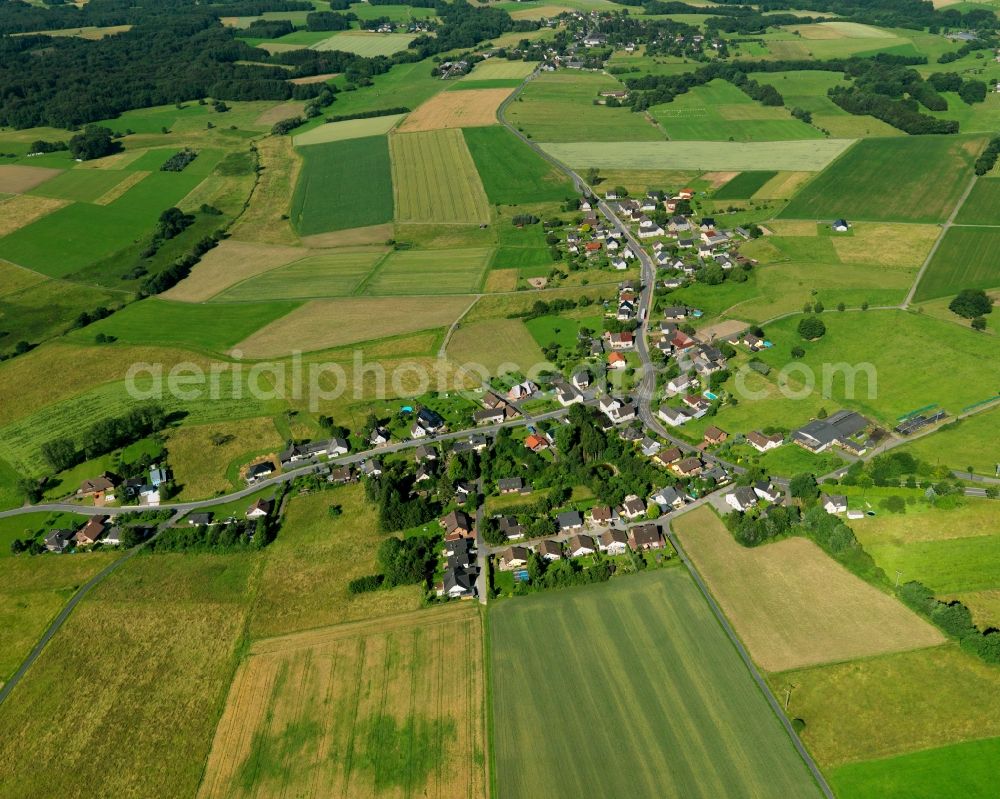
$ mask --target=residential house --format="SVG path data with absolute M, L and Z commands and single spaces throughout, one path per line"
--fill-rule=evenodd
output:
M 694 418 L 700 418 L 705 415 L 711 406 L 709 402 L 702 397 L 688 394 L 684 397 L 682 401 L 687 408 L 687 412 Z
M 702 471 L 703 467 L 702 461 L 696 457 L 687 457 L 672 465 L 672 469 L 679 475 L 683 477 L 690 477 L 698 475 Z
M 659 490 L 651 495 L 650 500 L 660 507 L 661 511 L 666 512 L 682 508 L 686 504 L 684 498 L 673 486 L 667 486 Z
M 276 468 L 275 464 L 271 460 L 266 460 L 261 462 L 249 465 L 246 474 L 246 482 L 253 483 L 269 476 L 275 472 Z
M 753 488 L 754 492 L 760 499 L 773 503 L 778 501 L 781 496 L 781 492 L 774 486 L 772 482 L 768 481 L 759 481 L 754 484 Z
M 436 461 L 439 455 L 433 446 L 423 444 L 415 448 L 414 452 L 415 462 L 420 463 L 426 461 Z
M 460 537 L 445 542 L 443 546 L 443 554 L 448 558 L 461 558 L 468 562 L 472 561 L 476 548 L 475 539 L 462 537 Z
M 690 418 L 683 410 L 666 406 L 661 406 L 657 413 L 658 417 L 667 424 L 674 427 L 679 426 L 690 420 Z
M 473 412 L 473 420 L 476 425 L 489 425 L 502 423 L 505 418 L 505 412 L 502 406 L 478 410 Z
M 106 522 L 108 517 L 104 516 L 92 516 L 84 526 L 77 531 L 73 537 L 74 542 L 79 546 L 89 546 L 95 544 L 105 533 L 107 529 Z
M 569 384 L 560 381 L 553 384 L 558 402 L 564 407 L 574 404 L 582 403 L 584 399 L 583 395 L 579 391 Z
M 816 453 L 823 452 L 832 445 L 836 444 L 857 455 L 863 454 L 866 449 L 864 445 L 855 444 L 852 439 L 868 427 L 871 423 L 862 416 L 853 411 L 841 410 L 826 419 L 815 419 L 792 433 L 792 441 L 807 450 Z
M 522 546 L 513 546 L 504 550 L 500 555 L 498 566 L 501 571 L 511 571 L 515 569 L 523 568 L 527 565 L 529 554 L 529 550 Z
M 442 431 L 445 427 L 445 420 L 439 413 L 427 407 L 423 407 L 417 412 L 416 422 L 428 433 L 433 434 Z
M 626 497 L 619 511 L 620 516 L 631 521 L 645 516 L 647 511 L 645 502 L 636 495 L 630 495 Z
M 686 319 L 690 311 L 686 306 L 672 306 L 664 308 L 663 312 L 665 319 L 676 321 Z
M 766 435 L 758 431 L 751 431 L 746 437 L 747 443 L 759 452 L 763 453 L 781 446 L 784 440 L 783 436 L 779 434 L 770 435 Z
M 382 427 L 376 427 L 369 437 L 369 444 L 374 447 L 385 445 L 390 441 L 390 434 L 388 430 Z
M 640 441 L 640 448 L 644 456 L 651 457 L 657 454 L 661 448 L 661 444 L 652 438 L 646 437 Z
M 666 385 L 666 392 L 670 395 L 675 395 L 685 391 L 690 390 L 693 386 L 691 378 L 683 374 L 670 379 Z
M 155 487 L 159 487 L 162 484 L 168 481 L 169 477 L 167 469 L 159 466 L 155 466 L 150 469 L 149 476 L 149 484 Z
M 664 547 L 664 540 L 659 527 L 655 524 L 651 523 L 637 525 L 630 528 L 628 536 L 630 545 L 634 551 L 661 549 Z
M 603 526 L 613 524 L 618 518 L 617 512 L 609 506 L 598 506 L 591 509 L 589 513 L 590 519 L 590 523 L 595 526 Z
M 361 473 L 370 478 L 376 478 L 381 476 L 383 472 L 380 460 L 376 458 L 369 458 L 361 462 L 360 467 Z
M 834 221 L 832 225 L 833 231 L 842 233 L 849 231 L 850 226 L 847 220 L 841 218 Z
M 451 598 L 465 598 L 473 596 L 476 575 L 475 570 L 463 568 L 446 568 L 442 584 L 438 591 L 439 595 L 446 595 Z
M 140 488 L 138 492 L 139 503 L 146 506 L 155 507 L 159 506 L 161 501 L 161 493 L 158 487 L 151 485 L 145 485 Z
M 328 482 L 341 485 L 352 482 L 353 478 L 352 470 L 350 466 L 343 466 L 332 469 L 328 478 Z
M 350 447 L 349 443 L 346 439 L 336 437 L 331 439 L 327 446 L 327 456 L 333 458 L 342 456 L 348 454 L 350 451 Z
M 609 529 L 602 533 L 598 540 L 598 547 L 600 551 L 610 556 L 615 556 L 624 554 L 628 548 L 628 536 L 625 531 L 617 529 Z
M 97 477 L 84 480 L 81 484 L 77 492 L 77 496 L 92 497 L 98 504 L 108 501 L 114 501 L 114 491 L 120 480 L 117 475 L 109 472 L 105 472 Z
M 709 446 L 723 444 L 728 438 L 728 433 L 725 431 L 713 425 L 706 428 L 703 437 L 704 443 Z
M 445 530 L 446 540 L 451 540 L 460 537 L 469 537 L 473 535 L 474 526 L 471 517 L 464 511 L 457 509 L 451 512 L 441 519 L 439 523 L 441 527 Z
M 497 481 L 497 487 L 501 494 L 520 493 L 524 488 L 524 482 L 522 477 L 511 477 L 509 478 L 502 478 Z
M 566 549 L 570 557 L 580 557 L 594 554 L 597 550 L 597 544 L 591 536 L 583 534 L 577 534 L 568 539 L 566 543 Z
M 515 516 L 506 515 L 498 517 L 497 521 L 500 531 L 506 536 L 508 540 L 517 540 L 524 538 L 526 531 L 523 525 L 519 524 Z
M 610 352 L 607 360 L 609 369 L 619 370 L 627 368 L 627 360 L 625 356 L 619 352 Z
M 186 520 L 189 525 L 194 526 L 207 526 L 213 523 L 213 512 L 196 512 L 188 515 Z
M 673 217 L 669 220 L 668 227 L 670 232 L 676 234 L 690 231 L 691 227 L 690 223 L 686 217 L 678 215 Z
M 548 442 L 544 437 L 537 434 L 531 434 L 525 438 L 524 445 L 533 452 L 540 452 L 548 448 Z
M 626 331 L 618 332 L 606 334 L 612 350 L 630 350 L 634 348 L 634 337 L 632 332 Z
M 536 545 L 536 551 L 541 558 L 547 561 L 552 561 L 562 559 L 562 547 L 560 543 L 552 540 L 545 540 Z
M 577 389 L 582 391 L 588 389 L 591 383 L 591 376 L 588 370 L 584 369 L 579 369 L 572 375 L 572 383 Z
M 101 540 L 103 545 L 108 546 L 120 546 L 123 538 L 123 528 L 119 526 L 112 526 L 107 532 Z
M 529 399 L 532 395 L 538 391 L 538 386 L 530 381 L 525 381 L 512 387 L 508 392 L 507 396 L 509 400 L 515 402 Z
M 71 546 L 74 535 L 73 531 L 61 529 L 57 529 L 52 531 L 45 537 L 44 542 L 46 549 L 51 552 L 63 552 Z
M 557 515 L 556 520 L 560 533 L 574 532 L 582 529 L 583 525 L 583 515 L 578 511 L 572 511 L 566 511 Z
M 247 519 L 254 519 L 263 518 L 269 516 L 273 508 L 273 500 L 260 498 L 253 503 L 248 509 L 245 514 Z
M 680 448 L 675 446 L 660 452 L 655 459 L 665 465 L 669 465 L 678 461 L 684 456 Z
M 738 511 L 742 513 L 757 505 L 758 501 L 758 497 L 752 488 L 745 486 L 739 486 L 730 493 L 726 495 L 725 502 Z
M 831 495 L 823 494 L 820 498 L 820 504 L 828 514 L 838 514 L 846 512 L 848 508 L 848 504 L 847 497 L 843 495 Z
M 751 333 L 747 333 L 743 338 L 743 344 L 752 352 L 757 352 L 764 348 L 765 340 Z

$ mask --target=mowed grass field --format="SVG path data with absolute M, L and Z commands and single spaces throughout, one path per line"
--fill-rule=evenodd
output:
M 457 797 L 486 799 L 485 694 L 481 621 L 476 608 L 467 603 L 397 616 L 389 620 L 324 628 L 255 642 L 235 678 L 198 795 L 201 799 L 283 795 L 363 797 Z
M 791 348 L 799 344 L 807 351 L 802 361 L 821 384 L 823 380 L 823 364 L 847 364 L 861 367 L 852 390 L 843 370 L 830 374 L 827 391 L 831 403 L 841 402 L 860 411 L 873 419 L 894 426 L 899 416 L 935 402 L 953 415 L 967 406 L 995 395 L 1000 362 L 996 340 L 951 323 L 903 311 L 870 311 L 841 314 L 828 312 L 822 315 L 828 332 L 818 342 L 803 342 L 796 331 L 799 317 L 784 319 L 771 324 L 766 331 L 776 346 L 761 353 L 761 359 L 779 370 L 789 362 Z M 802 375 L 790 375 L 789 384 L 794 389 L 802 386 Z M 875 349 L 870 342 L 881 342 Z
M 448 250 L 415 250 L 394 252 L 387 257 L 364 284 L 363 291 L 376 295 L 406 295 L 467 294 L 478 290 L 492 253 L 489 249 L 473 248 Z
M 421 331 L 446 328 L 463 313 L 474 299 L 466 296 L 412 297 L 378 297 L 366 296 L 327 300 L 314 300 L 253 334 L 236 345 L 246 358 L 285 357 L 294 349 L 304 352 L 323 350 Z
M 798 537 L 747 549 L 737 543 L 711 508 L 702 507 L 673 521 L 673 530 L 756 662 L 766 671 L 782 671 L 793 668 L 935 645 L 945 641 L 941 633 L 897 601 L 848 572 L 810 541 Z
M 130 796 L 189 797 L 195 795 L 234 668 L 237 648 L 252 595 L 252 581 L 260 556 L 172 555 L 139 555 L 92 591 L 71 616 L 0 709 L 0 723 L 5 731 L 0 743 L 5 772 L 0 796 Z
M 642 114 L 633 113 L 629 108 L 613 108 L 592 104 L 601 91 L 619 91 L 624 86 L 610 75 L 569 70 L 542 74 L 527 84 L 519 97 L 505 110 L 508 121 L 538 141 L 552 142 L 579 141 L 629 142 L 638 141 L 661 141 L 666 137 Z
M 717 79 L 705 85 L 694 87 L 690 91 L 675 98 L 672 102 L 651 107 L 650 112 L 667 132 L 671 140 L 715 141 L 779 141 L 822 138 L 823 134 L 816 128 L 793 117 L 786 107 L 767 107 L 755 101 L 731 83 Z M 765 78 L 760 82 L 771 83 L 775 81 Z
M 351 30 L 337 33 L 317 43 L 312 45 L 310 49 L 321 51 L 340 51 L 349 52 L 366 57 L 389 56 L 408 47 L 415 35 L 398 33 L 382 34 L 364 31 L 355 31 Z
M 527 371 L 530 367 L 546 362 L 546 358 L 522 321 L 518 319 L 492 319 L 461 324 L 448 342 L 447 356 L 458 364 L 471 364 L 480 365 L 495 374 L 502 364 L 514 364 L 523 371 Z
M 390 222 L 393 217 L 393 193 L 388 143 L 384 135 L 306 146 L 299 150 L 304 162 L 292 199 L 291 220 L 299 234 L 304 236 Z
M 1000 757 L 1000 738 L 990 738 L 925 750 L 895 757 L 851 764 L 831 770 L 830 778 L 839 799 L 864 799 L 875 796 L 885 799 L 992 799 L 996 794 L 995 765 Z
M 828 771 L 844 765 L 905 754 L 972 740 L 1000 736 L 1000 670 L 961 650 L 958 643 L 770 675 L 769 682 L 776 693 L 783 694 L 791 686 L 789 714 L 807 722 L 802 738 L 821 767 Z
M 783 142 L 642 141 L 629 143 L 593 141 L 557 142 L 541 144 L 545 151 L 574 168 L 581 169 L 592 167 L 612 169 L 646 169 L 655 164 L 669 165 L 671 169 L 701 171 L 724 170 L 728 171 L 765 170 L 817 172 L 824 168 L 854 142 L 849 139 L 816 139 Z
M 914 222 L 942 222 L 949 216 L 972 176 L 971 166 L 986 140 L 979 137 L 908 136 L 861 140 L 795 196 L 781 213 L 781 217 L 829 220 L 835 219 Z
M 376 572 L 376 549 L 385 536 L 378 532 L 374 509 L 365 498 L 363 487 L 356 484 L 305 496 L 297 496 L 289 503 L 281 534 L 268 548 L 268 557 L 261 579 L 261 592 L 251 620 L 250 633 L 255 638 L 276 636 L 345 622 L 368 620 L 420 609 L 422 588 L 412 585 L 363 594 L 352 594 L 347 590 L 350 580 Z M 340 505 L 343 511 L 341 516 L 332 519 L 327 512 L 330 505 Z
M 396 219 L 402 223 L 486 224 L 489 220 L 489 203 L 477 170 L 461 130 L 455 128 L 394 135 L 389 138 L 392 163 Z
M 293 141 L 296 146 L 310 145 L 358 138 L 362 138 L 386 134 L 402 119 L 404 115 L 397 114 L 322 124 L 304 133 L 294 136 Z
M 205 302 L 226 289 L 282 265 L 302 258 L 304 253 L 301 249 L 286 246 L 244 242 L 233 239 L 226 239 L 203 256 L 185 279 L 161 295 L 164 299 L 191 302 Z
M 499 106 L 510 94 L 511 88 L 485 88 L 454 92 L 443 92 L 427 100 L 410 113 L 397 130 L 401 133 L 416 132 L 452 128 L 462 128 L 488 125 L 496 122 L 496 111 Z
M 496 204 L 514 205 L 526 202 L 561 201 L 574 195 L 574 189 L 564 174 L 551 165 L 504 127 L 496 125 L 485 127 L 466 128 L 463 133 L 490 202 Z
M 923 275 L 914 297 L 915 301 L 927 300 L 956 294 L 965 288 L 990 289 L 1000 286 L 1000 227 L 951 227 L 946 233 L 927 270 Z
M 1000 225 L 1000 180 L 995 177 L 980 177 L 958 212 L 955 220 L 956 224 L 967 225 Z
M 713 199 L 719 200 L 726 199 L 746 199 L 752 197 L 768 183 L 777 176 L 778 172 L 773 170 L 767 171 L 748 171 L 740 173 L 713 193 Z
M 288 265 L 272 269 L 229 288 L 217 296 L 217 301 L 250 301 L 262 299 L 308 299 L 349 295 L 367 278 L 371 271 L 385 256 L 385 249 L 368 248 L 352 250 L 347 248 L 343 251 L 331 251 L 302 258 Z
M 905 445 L 902 449 L 920 459 L 964 471 L 971 466 L 976 473 L 994 475 L 998 452 L 995 443 L 995 432 L 1000 424 L 1000 409 L 995 408 L 946 426 L 929 436 L 923 437 Z
M 550 592 L 496 605 L 489 613 L 494 761 L 498 799 L 595 796 L 804 797 L 820 795 L 807 769 L 686 571 L 672 569 L 618 579 L 604 585 Z

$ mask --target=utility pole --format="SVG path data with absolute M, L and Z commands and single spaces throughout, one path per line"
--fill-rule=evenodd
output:
M 787 713 L 790 698 L 791 691 L 793 686 L 789 685 L 786 688 L 786 692 L 784 704 L 784 709 Z

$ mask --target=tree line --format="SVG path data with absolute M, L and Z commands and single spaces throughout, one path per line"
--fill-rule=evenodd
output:
M 168 416 L 163 406 L 151 403 L 134 409 L 121 416 L 109 417 L 96 422 L 87 428 L 79 440 L 66 437 L 55 438 L 42 445 L 41 454 L 47 465 L 56 473 L 63 471 L 81 462 L 95 458 L 140 440 L 164 428 L 167 422 Z

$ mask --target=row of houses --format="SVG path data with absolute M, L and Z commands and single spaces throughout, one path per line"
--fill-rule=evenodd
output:
M 631 526 L 627 531 L 610 527 L 596 536 L 583 533 L 574 534 L 564 541 L 544 540 L 531 546 L 513 545 L 502 551 L 497 558 L 497 566 L 502 571 L 513 571 L 525 568 L 531 553 L 535 552 L 544 560 L 551 562 L 565 557 L 574 558 L 589 556 L 599 552 L 612 556 L 625 554 L 629 549 L 637 552 L 663 549 L 666 545 L 660 527 L 652 523 Z
M 146 477 L 132 477 L 124 479 L 108 470 L 95 477 L 83 480 L 76 493 L 77 497 L 90 499 L 98 506 L 124 499 L 123 501 L 135 501 L 142 505 L 155 507 L 161 503 L 161 486 L 169 480 L 170 475 L 165 467 L 157 465 L 150 468 Z

